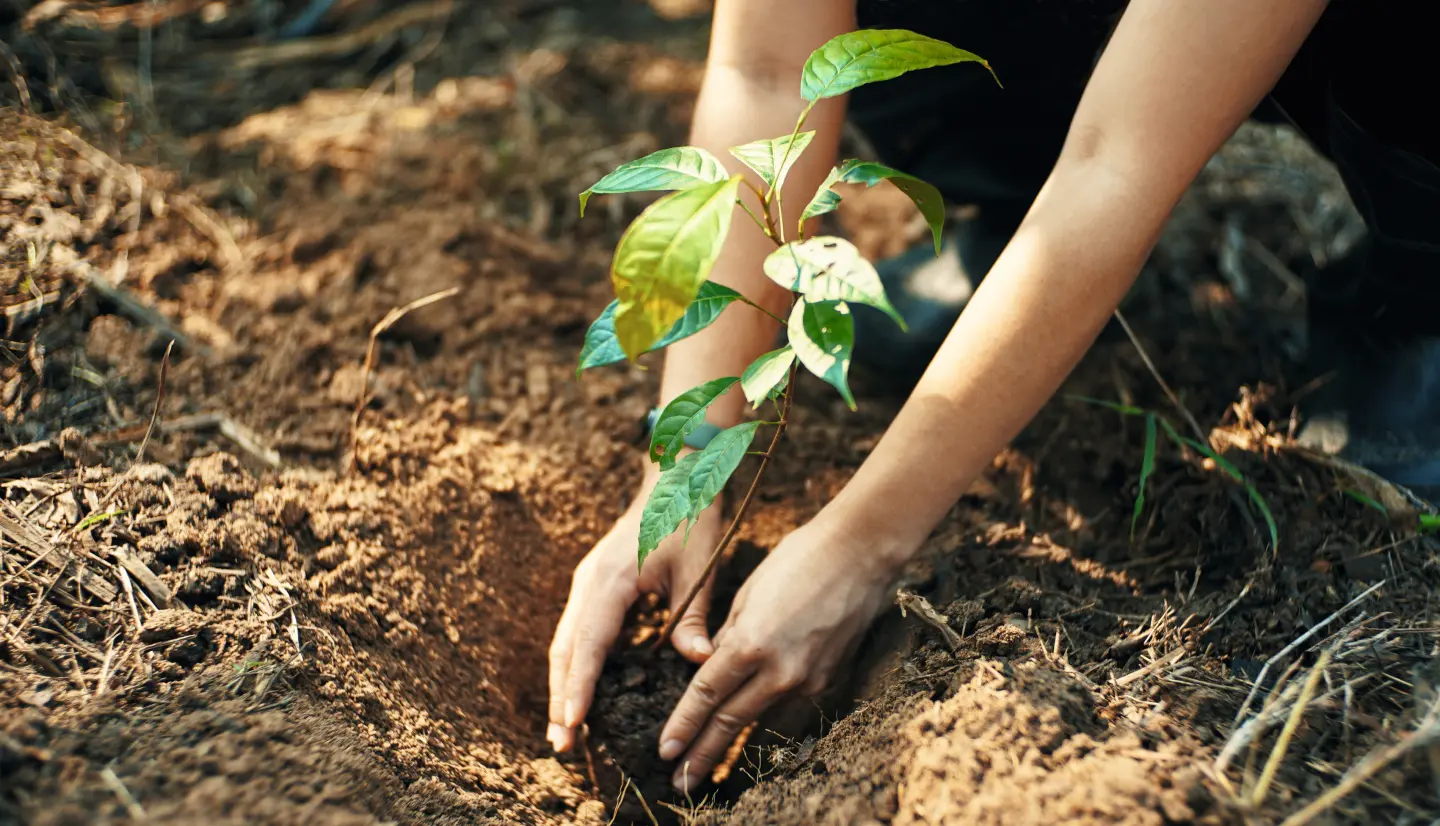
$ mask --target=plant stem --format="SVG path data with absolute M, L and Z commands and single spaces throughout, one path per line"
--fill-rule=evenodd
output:
M 742 199 L 737 198 L 736 202 L 749 216 L 762 231 L 770 238 L 771 232 L 768 226 L 744 203 Z
M 777 206 L 780 243 L 784 243 L 783 231 L 784 219 L 782 196 L 779 192 L 779 171 L 785 169 L 796 138 L 809 114 L 815 105 L 812 100 L 801 113 L 793 130 L 780 164 L 776 169 L 777 175 L 776 185 L 772 185 L 762 199 L 768 218 L 770 205 L 772 198 Z
M 785 319 L 775 314 L 759 304 L 743 296 L 739 299 L 744 303 L 756 309 L 769 316 L 783 326 L 788 322 Z
M 779 422 L 750 486 L 741 502 L 729 527 L 709 558 L 703 571 L 686 596 L 672 611 L 653 647 L 657 649 L 668 640 L 676 625 L 685 614 L 697 595 L 709 580 L 724 552 L 735 537 L 758 488 L 761 479 L 788 424 L 793 394 L 787 393 Z M 791 366 L 789 382 L 793 384 L 798 364 Z

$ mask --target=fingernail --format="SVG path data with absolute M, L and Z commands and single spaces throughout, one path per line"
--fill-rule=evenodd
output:
M 561 751 L 565 736 L 567 730 L 558 724 L 552 723 L 547 726 L 547 739 L 556 751 Z
M 691 649 L 704 656 L 708 656 L 714 654 L 714 648 L 710 641 L 703 635 L 696 635 L 691 640 Z
M 672 760 L 679 756 L 685 745 L 677 739 L 668 739 L 661 744 L 659 751 L 660 758 L 667 761 Z
M 689 787 L 692 783 L 693 772 L 688 773 L 683 770 L 675 773 L 672 777 L 672 786 L 678 791 L 682 793 L 688 793 Z
M 581 721 L 578 716 L 576 705 L 574 701 L 567 701 L 565 707 L 565 720 L 567 728 L 574 728 L 578 726 Z

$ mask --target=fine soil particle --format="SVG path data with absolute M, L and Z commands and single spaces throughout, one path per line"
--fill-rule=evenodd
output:
M 0 823 L 554 824 L 659 823 L 825 824 L 1272 823 L 1303 809 L 1369 756 L 1390 757 L 1322 814 L 1330 823 L 1427 822 L 1440 815 L 1431 767 L 1408 747 L 1435 727 L 1437 543 L 1413 532 L 1413 506 L 1397 493 L 1295 451 L 1294 413 L 1313 385 L 1298 361 L 1296 274 L 1354 242 L 1356 221 L 1333 172 L 1290 132 L 1245 128 L 1182 202 L 1126 310 L 1155 364 L 1256 496 L 1210 459 L 1161 440 L 1137 516 L 1144 422 L 1075 397 L 1131 404 L 1182 424 L 1130 342 L 1107 334 L 1065 390 L 963 496 L 904 577 L 961 639 L 957 646 L 912 614 L 887 613 L 827 696 L 797 699 L 760 723 L 731 755 L 719 788 L 676 796 L 655 740 L 696 667 L 648 642 L 663 613 L 642 604 L 599 684 L 586 749 L 556 757 L 546 746 L 546 649 L 577 562 L 613 523 L 638 479 L 640 430 L 659 372 L 622 365 L 573 378 L 584 329 L 609 299 L 609 251 L 643 199 L 598 198 L 582 223 L 574 195 L 618 163 L 682 140 L 698 81 L 706 27 L 669 2 L 661 20 L 643 2 L 454 4 L 441 26 L 436 4 L 342 3 L 312 33 L 341 37 L 303 59 L 273 41 L 275 3 L 168 4 L 157 35 L 138 4 L 38 4 L 27 21 L 0 11 L 30 96 L 0 113 L 0 256 L 6 329 L 0 369 Z M 805 375 L 785 441 L 720 579 L 712 629 L 745 571 L 832 498 L 877 443 L 900 403 L 879 377 L 856 376 L 859 414 Z M 882 188 L 846 194 L 838 222 L 872 256 L 893 253 L 914 231 L 909 203 Z M 411 313 L 377 339 L 372 371 L 363 371 L 373 326 L 394 308 L 454 286 L 457 296 Z M 375 39 L 342 60 L 325 56 L 356 31 Z

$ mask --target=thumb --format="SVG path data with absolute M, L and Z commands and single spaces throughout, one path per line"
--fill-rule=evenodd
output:
M 704 663 L 714 652 L 714 646 L 708 632 L 707 623 L 713 586 L 713 578 L 708 578 L 673 629 L 670 641 L 682 656 L 694 663 Z M 688 576 L 680 576 L 671 591 L 670 608 L 672 612 L 678 609 L 703 570 L 703 560 L 701 560 L 701 569 Z

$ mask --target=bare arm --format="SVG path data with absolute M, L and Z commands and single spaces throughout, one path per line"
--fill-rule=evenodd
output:
M 729 147 L 791 133 L 804 104 L 799 95 L 801 70 L 810 53 L 833 36 L 854 29 L 853 3 L 848 0 L 789 0 L 780 4 L 766 0 L 720 0 L 716 6 L 707 68 L 692 127 L 691 144 L 707 149 L 727 163 L 732 173 L 746 171 L 728 152 Z M 736 304 L 727 309 L 716 323 L 702 333 L 668 348 L 661 389 L 661 404 L 703 382 L 722 376 L 738 376 L 758 356 L 776 346 L 777 322 L 752 307 Z M 729 238 L 711 278 L 735 289 L 781 317 L 788 308 L 789 294 L 762 274 L 762 260 L 776 246 L 738 209 Z M 794 216 L 818 187 L 836 158 L 844 113 L 843 99 L 824 100 L 807 118 L 806 129 L 815 129 L 817 136 L 789 174 L 782 195 Z M 737 390 L 715 403 L 707 414 L 710 421 L 725 427 L 739 422 L 744 399 Z M 753 211 L 759 214 L 758 199 L 742 190 Z
M 1026 218 L 946 340 L 909 401 L 849 487 L 826 508 L 838 522 L 869 537 L 884 537 L 880 551 L 906 557 L 916 549 L 971 481 L 1055 391 L 1083 355 L 1135 279 L 1173 207 L 1200 169 L 1273 85 L 1325 9 L 1325 0 L 1133 0 L 1089 83 L 1071 127 L 1062 155 Z

